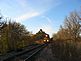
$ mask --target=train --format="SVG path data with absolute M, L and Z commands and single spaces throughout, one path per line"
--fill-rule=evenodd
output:
M 50 38 L 48 34 L 44 34 L 43 36 L 44 37 L 40 39 L 35 41 L 37 44 L 41 44 L 48 43 L 50 42 Z

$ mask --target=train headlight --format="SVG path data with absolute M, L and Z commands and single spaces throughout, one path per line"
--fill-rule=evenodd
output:
M 49 42 L 49 40 L 46 41 Z
M 45 35 L 45 37 L 48 37 L 48 35 Z
M 46 40 L 43 41 L 46 42 Z

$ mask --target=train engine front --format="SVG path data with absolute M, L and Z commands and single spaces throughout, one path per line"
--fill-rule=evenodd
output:
M 48 34 L 45 34 L 43 42 L 45 43 L 49 43 L 50 42 L 50 38 Z

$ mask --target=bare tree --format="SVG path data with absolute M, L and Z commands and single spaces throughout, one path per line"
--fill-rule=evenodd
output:
M 80 33 L 80 22 L 77 12 L 72 12 L 69 17 L 66 17 L 64 25 L 65 25 L 64 28 L 68 30 L 68 36 L 70 36 L 70 40 L 71 39 L 76 41 L 78 37 L 79 39 Z

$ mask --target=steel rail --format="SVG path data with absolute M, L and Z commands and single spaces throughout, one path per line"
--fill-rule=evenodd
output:
M 36 49 L 34 49 L 36 50 L 27 57 L 22 61 L 28 61 L 30 59 L 31 61 L 30 57 L 31 58 L 40 51 L 47 45 L 45 43 L 44 45 Z
M 18 52 L 10 55 L 10 56 L 5 56 L 0 59 L 0 61 L 8 61 L 9 59 L 13 59 L 14 58 L 14 59 L 18 57 L 21 57 L 24 56 L 25 54 L 28 54 L 31 53 L 32 51 L 36 50 L 36 51 L 39 50 L 42 46 L 44 46 L 44 44 L 43 45 L 38 45 L 33 48 L 32 48 L 28 50 L 27 48 L 27 49 L 21 52 Z M 34 53 L 32 55 L 31 54 L 29 55 L 29 58 L 36 53 Z M 36 50 L 37 49 L 37 50 Z M 27 59 L 26 59 L 27 60 Z
M 24 53 L 28 52 L 40 46 L 41 45 L 37 45 L 37 46 L 30 47 L 32 46 L 30 46 L 24 49 L 24 51 L 18 52 L 12 51 L 14 52 L 8 53 L 5 55 L 0 56 L 0 61 L 4 61 L 13 57 L 21 55 Z

